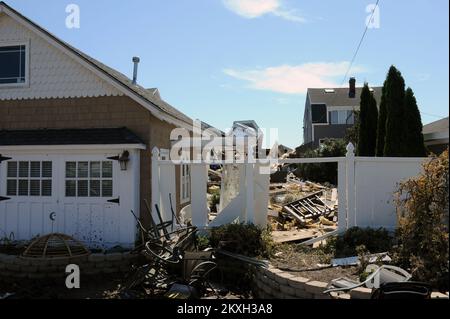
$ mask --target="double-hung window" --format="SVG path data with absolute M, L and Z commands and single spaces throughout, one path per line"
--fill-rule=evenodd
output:
M 23 85 L 27 83 L 27 65 L 28 61 L 27 56 L 27 44 L 20 44 L 4 45 L 0 42 L 0 86 L 17 85 Z
M 354 123 L 354 112 L 351 110 L 335 110 L 329 112 L 329 123 L 332 124 L 342 124 L 353 125 Z
M 52 196 L 52 161 L 7 161 L 7 196 Z

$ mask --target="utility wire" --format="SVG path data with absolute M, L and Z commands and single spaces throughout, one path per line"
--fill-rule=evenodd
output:
M 350 71 L 353 64 L 356 59 L 358 53 L 360 49 L 367 32 L 368 31 L 369 23 L 366 23 L 366 27 L 365 27 L 364 31 L 352 58 L 348 68 L 342 81 L 340 86 L 342 87 L 342 86 L 346 79 Z M 378 5 L 380 0 L 377 0 L 377 1 L 372 11 L 369 21 L 370 22 L 373 18 L 375 11 L 378 7 Z

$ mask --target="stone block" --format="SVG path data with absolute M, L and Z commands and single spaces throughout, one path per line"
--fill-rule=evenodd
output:
M 311 293 L 304 290 L 298 289 L 296 290 L 295 291 L 295 296 L 299 298 L 300 299 L 314 299 L 314 295 Z
M 281 292 L 282 292 L 287 295 L 295 295 L 295 289 L 287 285 L 280 285 L 280 288 Z
M 121 253 L 112 253 L 110 254 L 106 254 L 105 256 L 105 260 L 108 261 L 119 261 L 123 259 L 123 254 Z
M 309 280 L 308 278 L 300 277 L 292 277 L 294 278 L 289 278 L 288 283 L 288 285 L 296 289 L 300 289 L 305 290 L 305 285 Z
M 92 254 L 90 255 L 89 255 L 88 259 L 90 262 L 94 262 L 95 263 L 105 261 L 105 255 L 103 254 Z
M 307 281 L 309 282 L 305 283 L 305 291 L 306 291 L 313 294 L 322 294 L 322 292 L 326 290 L 327 284 L 327 283 L 316 281 Z
M 278 275 L 275 278 L 276 281 L 281 285 L 288 285 L 288 280 L 295 277 L 291 274 L 286 272 L 281 272 L 276 274 Z

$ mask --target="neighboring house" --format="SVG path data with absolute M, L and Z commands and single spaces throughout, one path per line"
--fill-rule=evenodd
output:
M 303 122 L 303 144 L 315 148 L 325 139 L 335 139 L 345 137 L 347 129 L 353 126 L 355 121 L 354 116 L 354 111 L 359 110 L 360 98 L 362 87 L 356 87 L 356 82 L 355 78 L 351 78 L 349 82 L 349 88 L 309 88 L 307 92 Z M 381 86 L 371 88 L 378 106 L 381 98 Z
M 442 119 L 441 119 L 423 126 L 423 130 L 424 140 L 425 144 L 429 151 L 434 152 L 432 153 L 438 154 L 442 153 L 444 150 L 448 148 L 449 144 L 449 118 L 447 117 Z
M 169 150 L 171 146 L 170 133 L 175 127 L 182 127 L 192 131 L 192 119 L 162 100 L 157 89 L 148 89 L 136 84 L 126 76 L 99 62 L 60 40 L 4 3 L 0 1 L 0 237 L 6 236 L 19 240 L 29 240 L 39 234 L 58 232 L 73 236 L 92 247 L 133 246 L 138 235 L 135 220 L 130 211 L 139 212 L 144 224 L 149 225 L 149 215 L 142 202 L 145 198 L 151 204 L 151 152 L 154 147 Z M 177 168 L 176 194 L 171 194 L 176 209 L 188 204 L 190 197 L 190 185 L 189 170 Z

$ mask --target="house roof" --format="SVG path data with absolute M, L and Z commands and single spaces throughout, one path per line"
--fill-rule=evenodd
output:
M 441 119 L 423 126 L 423 134 L 427 134 L 439 132 L 448 132 L 449 128 L 449 117 L 447 117 L 442 119 Z
M 0 130 L 0 146 L 51 145 L 99 145 L 137 144 L 145 144 L 141 139 L 128 129 L 124 127 L 120 128 L 76 129 L 49 129 L 27 130 Z
M 333 88 L 328 90 L 334 90 L 334 93 L 327 93 L 325 88 L 308 88 L 307 94 L 308 94 L 311 104 L 325 104 L 328 106 L 359 106 L 360 102 L 360 96 L 362 91 L 362 87 L 356 87 L 356 93 L 355 98 L 349 98 L 348 93 L 350 88 Z M 381 98 L 382 87 L 372 87 L 374 96 L 376 100 L 378 105 L 379 105 Z
M 4 2 L 0 0 L 0 9 L 3 8 L 8 15 L 13 15 L 40 32 L 55 42 L 71 52 L 84 61 L 105 75 L 111 80 L 115 82 L 128 91 L 127 93 L 134 93 L 154 107 L 165 114 L 190 126 L 192 125 L 192 119 L 163 100 L 159 97 L 159 93 L 155 94 L 155 89 L 148 90 L 137 84 L 133 84 L 131 79 L 118 71 L 106 65 L 84 53 L 58 38 L 51 33 L 18 12 L 9 6 Z

